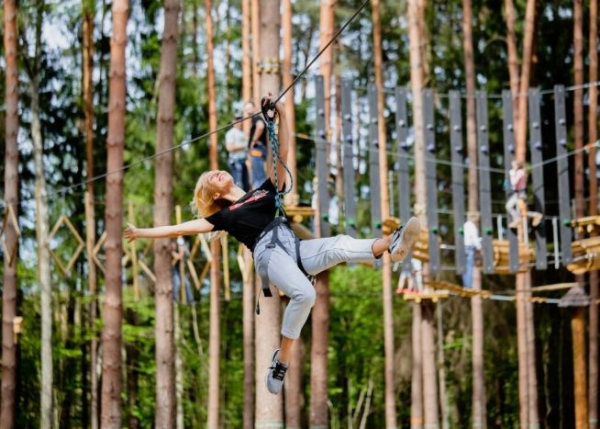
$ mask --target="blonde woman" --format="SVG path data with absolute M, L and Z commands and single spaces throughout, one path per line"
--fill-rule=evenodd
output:
M 255 190 L 246 193 L 234 183 L 232 176 L 224 171 L 211 171 L 203 173 L 196 184 L 192 205 L 197 211 L 199 218 L 182 224 L 144 229 L 129 225 L 124 234 L 129 241 L 139 238 L 162 238 L 225 231 L 252 250 L 256 271 L 263 283 L 263 294 L 270 297 L 269 282 L 291 298 L 283 316 L 281 348 L 275 350 L 264 380 L 270 393 L 277 394 L 281 391 L 288 366 L 292 344 L 298 338 L 315 302 L 316 294 L 308 275 L 314 276 L 323 271 L 343 262 L 373 261 L 389 251 L 392 261 L 401 261 L 410 250 L 418 236 L 420 228 L 419 223 L 415 218 L 389 236 L 376 239 L 356 239 L 343 235 L 327 238 L 301 241 L 292 231 L 285 217 L 276 217 L 276 202 L 279 196 L 274 183 L 279 183 L 280 190 L 285 189 L 285 166 L 279 161 L 265 182 Z M 288 149 L 288 131 L 284 107 L 277 103 L 270 112 L 279 119 L 278 141 L 281 160 L 287 159 Z M 270 93 L 262 102 L 271 104 Z

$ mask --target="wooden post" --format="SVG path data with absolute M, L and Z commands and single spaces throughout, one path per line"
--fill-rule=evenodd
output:
M 558 305 L 563 308 L 572 307 L 571 318 L 571 324 L 573 347 L 574 385 L 575 417 L 575 429 L 586 429 L 589 427 L 588 422 L 588 403 L 587 386 L 586 363 L 585 336 L 585 307 L 590 306 L 590 300 L 581 286 L 577 286 L 570 289 L 568 293 L 561 299 Z
M 588 408 L 587 389 L 586 366 L 585 333 L 585 319 L 583 307 L 577 307 L 573 312 L 571 318 L 571 324 L 573 344 L 574 378 L 575 419 L 576 425 L 576 429 L 581 429 L 588 428 Z

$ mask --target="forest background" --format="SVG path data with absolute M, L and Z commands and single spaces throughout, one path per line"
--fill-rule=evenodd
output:
M 23 319 L 17 350 L 14 427 L 95 427 L 101 379 L 94 385 L 90 373 L 93 346 L 100 352 L 95 373 L 103 366 L 99 341 L 103 327 L 104 279 L 98 270 L 97 295 L 88 288 L 88 257 L 79 255 L 66 276 L 51 262 L 51 349 L 52 373 L 50 414 L 41 406 L 43 304 L 41 298 L 36 197 L 36 138 L 42 140 L 44 175 L 49 196 L 46 207 L 50 227 L 64 214 L 83 238 L 86 230 L 85 186 L 70 187 L 107 170 L 111 36 L 114 3 L 96 0 L 48 2 L 23 0 L 17 6 L 19 153 L 18 220 L 23 234 L 19 239 L 16 306 Z M 182 220 L 193 218 L 189 206 L 197 176 L 211 167 L 210 148 L 215 139 L 189 140 L 230 123 L 243 104 L 243 1 L 232 0 L 185 0 L 179 4 L 177 43 L 171 45 L 177 64 L 174 78 L 173 145 L 190 142 L 173 151 L 172 204 L 182 208 Z M 243 427 L 244 417 L 243 274 L 236 263 L 238 248 L 231 239 L 228 247 L 230 290 L 221 292 L 219 317 L 211 319 L 209 275 L 194 292 L 195 304 L 176 304 L 177 427 Z M 368 266 L 335 267 L 329 279 L 330 292 L 326 416 L 329 427 L 385 427 L 384 329 L 381 272 Z M 513 1 L 421 1 L 422 86 L 436 91 L 438 157 L 449 159 L 446 95 L 451 90 L 466 91 L 463 14 L 466 2 L 473 8 L 471 25 L 476 87 L 490 94 L 490 150 L 502 153 L 501 103 L 497 94 L 512 88 L 505 5 Z M 330 139 L 334 149 L 340 140 L 340 81 L 347 78 L 354 88 L 355 144 L 359 235 L 369 236 L 370 203 L 367 87 L 379 72 L 384 88 L 411 85 L 409 1 L 373 1 L 332 45 Z M 131 2 L 127 22 L 124 164 L 135 164 L 124 173 L 124 217 L 140 226 L 151 225 L 156 212 L 155 181 L 161 180 L 153 160 L 137 163 L 156 152 L 162 41 L 166 11 L 161 1 Z M 134 291 L 131 265 L 123 270 L 122 427 L 157 427 L 155 333 L 157 316 L 153 283 L 142 274 Z M 576 53 L 598 51 L 584 39 L 576 50 L 574 27 L 587 36 L 591 23 L 574 19 L 576 7 L 587 19 L 591 4 L 566 1 L 537 2 L 516 0 L 514 6 L 514 38 L 520 51 L 526 41 L 526 9 L 532 2 L 536 10 L 531 42 L 529 86 L 545 89 L 576 83 Z M 573 362 L 568 312 L 553 305 L 535 305 L 535 343 L 539 420 L 546 427 L 573 427 L 575 418 Z M 517 427 L 519 423 L 519 377 L 515 304 L 484 301 L 484 348 L 485 420 L 490 427 Z M 439 306 L 438 344 L 445 355 L 436 368 L 448 400 L 441 419 L 454 427 L 468 427 L 473 419 L 472 324 L 470 301 L 453 297 Z M 298 197 L 301 204 L 311 205 L 315 167 L 315 77 L 320 71 L 316 65 L 294 86 Z M 411 419 L 411 306 L 397 296 L 392 301 L 393 317 L 396 413 L 399 427 L 409 427 Z M 318 1 L 292 0 L 291 75 L 297 75 L 318 52 L 322 35 L 334 33 L 323 21 L 323 7 Z M 311 324 L 303 332 L 300 419 L 304 427 L 311 419 Z M 63 264 L 74 255 L 79 243 L 62 223 L 49 246 Z M 390 172 L 396 169 L 393 96 L 386 92 L 384 112 Z M 91 190 L 98 238 L 104 229 L 107 183 L 98 179 Z M 0 136 L 6 135 L 6 45 L 0 49 Z M 439 209 L 452 210 L 449 166 L 439 166 Z M 327 3 L 334 9 L 333 30 L 348 20 L 358 4 L 339 0 Z M 484 276 L 483 288 L 498 292 L 514 290 L 513 276 Z M 546 167 L 548 215 L 558 214 L 554 166 Z M 533 285 L 573 280 L 564 269 L 533 273 Z M 218 364 L 210 363 L 209 342 L 211 323 L 220 325 Z M 398 217 L 397 178 L 391 174 L 390 213 Z M 453 219 L 442 218 L 441 238 L 453 243 Z M 86 98 L 85 51 L 92 57 L 90 96 Z M 344 232 L 343 207 L 332 218 L 332 233 Z M 226 169 L 223 133 L 219 134 L 216 163 Z M 581 170 L 584 197 L 591 196 L 590 169 Z M 220 370 L 217 391 L 209 401 L 211 371 Z M 571 93 L 567 98 L 568 124 L 574 124 L 575 103 Z M 542 116 L 552 118 L 552 97 L 543 97 Z M 381 36 L 381 62 L 375 60 L 374 32 Z M 194 262 L 200 269 L 207 266 L 207 253 L 197 252 Z M 331 176 L 341 177 L 337 155 L 332 157 Z M 494 212 L 503 211 L 503 190 L 494 201 Z M 86 101 L 91 101 L 93 125 L 86 123 Z M 492 183 L 501 191 L 504 178 L 499 174 Z M 459 282 L 452 272 L 443 273 L 444 280 Z M 583 106 L 591 106 L 587 88 L 582 98 Z M 575 130 L 570 129 L 569 148 L 573 149 Z M 377 22 L 373 20 L 372 5 L 380 10 Z M 89 129 L 95 143 L 89 157 Z M 444 252 L 444 261 L 451 265 L 453 254 Z M 0 155 L 4 159 L 7 145 L 2 141 Z M 552 135 L 552 119 L 543 123 Z M 153 267 L 151 251 L 144 262 Z M 583 55 L 585 67 L 590 67 L 589 55 Z M 216 417 L 209 409 L 218 403 Z M 209 123 L 212 108 L 216 124 Z M 178 220 L 173 209 L 169 220 Z M 392 272 L 392 284 L 400 273 Z M 145 242 L 137 250 L 150 248 Z

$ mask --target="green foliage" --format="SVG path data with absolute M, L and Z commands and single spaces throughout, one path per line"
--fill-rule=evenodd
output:
M 81 87 L 81 2 L 60 2 L 46 5 L 47 31 L 65 43 L 49 38 L 43 42 L 40 94 L 51 224 L 65 213 L 83 235 L 84 228 L 83 187 L 55 192 L 86 180 Z M 371 379 L 374 388 L 367 427 L 385 426 L 383 327 L 381 273 L 367 266 L 338 267 L 331 272 L 331 329 L 329 355 L 329 394 L 332 426 L 346 422 Z M 137 225 L 153 224 L 154 160 L 138 162 L 155 153 L 163 7 L 159 0 L 145 0 L 131 4 L 128 47 L 125 164 L 134 164 L 124 175 L 125 202 L 133 202 Z M 23 228 L 19 266 L 19 314 L 24 316 L 23 334 L 19 338 L 17 427 L 39 427 L 40 353 L 40 306 L 37 279 L 33 168 L 31 147 L 29 78 L 23 66 L 32 54 L 22 43 L 32 44 L 34 1 L 20 2 L 21 53 L 20 118 L 21 194 L 20 221 Z M 208 168 L 208 139 L 198 138 L 209 131 L 204 4 L 195 1 L 183 3 L 184 14 L 180 21 L 173 146 L 183 146 L 174 150 L 173 204 L 182 205 L 184 221 L 192 218 L 188 206 L 197 177 Z M 58 427 L 85 427 L 89 419 L 89 340 L 100 337 L 102 319 L 89 324 L 88 311 L 93 298 L 88 292 L 85 256 L 80 256 L 69 279 L 53 267 L 55 393 Z M 151 284 L 136 301 L 129 285 L 124 285 L 123 347 L 125 384 L 123 389 L 124 421 L 136 418 L 141 427 L 152 427 L 155 413 L 155 309 Z M 465 89 L 460 0 L 427 3 L 424 49 L 429 72 L 426 85 L 436 90 L 436 135 L 439 158 L 449 159 L 447 90 Z M 489 426 L 516 427 L 518 419 L 518 374 L 514 305 L 485 302 L 485 373 Z M 336 43 L 334 75 L 351 80 L 356 87 L 354 105 L 358 124 L 357 219 L 361 235 L 370 235 L 370 210 L 366 135 L 368 116 L 364 87 L 373 80 L 374 71 L 371 21 L 368 7 Z M 547 411 L 549 425 L 559 421 L 567 428 L 573 411 L 567 392 L 572 386 L 569 328 L 566 315 L 556 308 L 535 307 L 541 416 Z M 179 351 L 183 369 L 185 427 L 203 428 L 207 419 L 209 286 L 205 280 L 195 307 L 179 305 Z M 453 298 L 443 304 L 445 366 L 453 427 L 470 425 L 472 387 L 470 302 Z M 544 88 L 572 83 L 572 2 L 540 2 L 538 12 L 532 85 Z M 241 427 L 243 364 L 241 278 L 235 259 L 235 246 L 231 246 L 232 301 L 221 301 L 221 418 L 224 427 Z M 226 125 L 241 105 L 241 1 L 214 1 L 218 126 Z M 509 87 L 502 2 L 472 1 L 477 87 L 494 95 Z M 95 3 L 96 21 L 94 54 L 95 175 L 105 174 L 111 22 L 111 2 Z M 409 85 L 410 69 L 405 1 L 391 0 L 381 3 L 385 86 Z M 398 421 L 402 428 L 410 423 L 411 307 L 396 297 L 393 302 L 396 353 Z M 294 69 L 297 74 L 318 51 L 319 2 L 296 0 L 294 4 Z M 318 62 L 295 87 L 297 134 L 313 136 L 315 111 L 311 79 L 317 72 Z M 297 162 L 301 202 L 310 204 L 315 166 L 313 140 L 298 137 Z M 501 105 L 496 97 L 489 100 L 490 134 L 493 167 L 502 167 Z M 395 109 L 393 99 L 388 97 L 385 111 L 390 169 L 395 167 Z M 64 262 L 71 256 L 77 244 L 62 228 L 50 245 Z M 440 209 L 452 210 L 448 165 L 438 167 Z M 309 403 L 311 326 L 303 331 L 305 403 Z M 96 214 L 98 234 L 104 230 L 105 179 L 95 181 Z M 512 277 L 486 276 L 484 288 L 503 292 L 514 288 Z M 337 0 L 336 24 L 344 23 L 355 10 L 356 1 Z M 502 174 L 492 174 L 496 213 L 503 210 Z M 550 164 L 545 171 L 547 200 L 556 200 L 555 172 Z M 515 1 L 517 39 L 522 43 L 525 0 Z M 537 284 L 566 278 L 564 271 L 535 272 L 533 281 Z M 542 124 L 547 158 L 553 156 L 553 121 Z M 445 243 L 454 243 L 452 218 L 441 218 L 448 230 L 441 233 Z M 553 118 L 552 97 L 543 97 L 543 117 Z M 0 108 L 0 157 L 4 157 L 4 109 Z M 4 69 L 0 67 L 0 107 L 5 96 Z M 222 133 L 219 137 L 220 166 L 226 167 Z M 444 271 L 441 279 L 458 282 L 454 273 Z M 572 123 L 572 99 L 568 99 L 568 123 Z M 452 254 L 444 252 L 444 263 L 452 264 Z M 549 203 L 548 214 L 556 214 L 557 206 Z M 195 9 L 199 27 L 191 25 Z M 98 302 L 103 305 L 102 278 Z M 224 65 L 227 46 L 230 52 L 229 63 Z M 132 273 L 125 269 L 126 281 Z M 303 419 L 308 422 L 308 406 Z

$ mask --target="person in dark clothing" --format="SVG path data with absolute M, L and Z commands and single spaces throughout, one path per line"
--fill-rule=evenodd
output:
M 258 189 L 267 177 L 265 167 L 267 155 L 267 134 L 266 125 L 262 115 L 257 115 L 253 117 L 248 142 L 248 147 L 251 164 L 251 177 L 252 189 Z M 258 112 L 254 102 L 250 101 L 244 105 L 244 113 L 246 117 L 250 117 Z
M 265 377 L 266 388 L 274 395 L 281 392 L 290 357 L 291 348 L 307 320 L 316 299 L 316 292 L 308 278 L 343 262 L 375 261 L 388 251 L 392 262 L 402 261 L 418 239 L 420 228 L 419 222 L 415 217 L 387 237 L 372 239 L 356 239 L 347 235 L 300 241 L 284 216 L 277 216 L 277 203 L 281 189 L 285 189 L 286 173 L 284 164 L 279 160 L 273 167 L 269 177 L 258 188 L 246 193 L 234 183 L 230 173 L 216 170 L 203 173 L 198 180 L 191 205 L 201 218 L 177 225 L 138 229 L 130 224 L 124 234 L 128 241 L 138 238 L 162 238 L 225 231 L 244 244 L 252 251 L 257 275 L 262 279 L 264 296 L 271 296 L 269 283 L 273 284 L 290 298 L 283 317 L 281 333 L 282 337 L 281 347 L 275 350 Z M 284 108 L 279 103 L 269 112 L 279 116 L 279 153 L 281 161 L 287 159 L 289 147 L 289 136 Z M 270 93 L 265 102 L 266 107 L 271 104 Z M 280 191 L 276 190 L 275 183 L 279 183 Z

